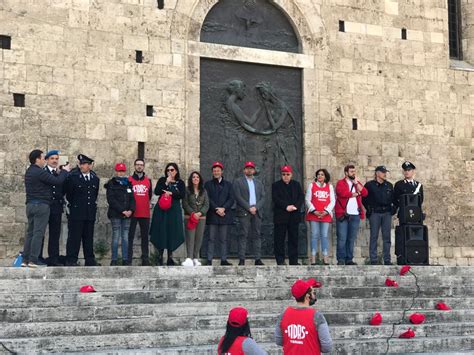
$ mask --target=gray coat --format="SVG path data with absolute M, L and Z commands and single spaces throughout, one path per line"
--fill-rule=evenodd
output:
M 245 175 L 243 177 L 236 179 L 233 184 L 234 197 L 236 202 L 236 215 L 239 217 L 248 215 L 250 206 L 249 201 L 250 195 L 247 181 Z M 265 194 L 264 187 L 261 181 L 254 178 L 254 181 L 256 193 L 256 202 L 257 214 L 261 219 L 265 200 Z

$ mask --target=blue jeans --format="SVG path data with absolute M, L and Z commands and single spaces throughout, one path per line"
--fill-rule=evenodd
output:
M 337 247 L 337 260 L 339 261 L 348 262 L 352 261 L 353 257 L 354 246 L 358 233 L 360 222 L 360 215 L 351 215 L 343 221 L 336 220 Z
M 329 243 L 328 232 L 329 227 L 330 223 L 326 222 L 322 222 L 310 221 L 311 231 L 311 250 L 312 256 L 315 256 L 318 251 L 318 246 L 319 238 L 321 241 L 321 251 L 323 256 L 328 256 Z
M 122 254 L 122 260 L 127 262 L 128 258 L 128 238 L 130 223 L 130 218 L 111 218 L 112 228 L 112 260 L 116 262 L 118 255 L 118 251 L 119 241 L 121 238 Z

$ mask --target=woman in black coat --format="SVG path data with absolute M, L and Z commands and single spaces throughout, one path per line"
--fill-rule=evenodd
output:
M 209 197 L 209 209 L 207 215 L 206 223 L 209 227 L 209 238 L 207 254 L 208 265 L 212 265 L 212 261 L 214 254 L 214 248 L 215 240 L 218 239 L 220 247 L 221 261 L 221 265 L 232 265 L 227 260 L 227 242 L 228 226 L 234 223 L 234 214 L 232 210 L 234 203 L 232 184 L 223 178 L 223 165 L 219 162 L 215 162 L 212 167 L 213 179 L 204 183 Z
M 168 255 L 167 265 L 172 266 L 176 265 L 172 257 L 172 252 L 178 248 L 184 241 L 183 216 L 181 206 L 181 201 L 185 196 L 185 185 L 184 181 L 180 179 L 179 170 L 177 164 L 173 163 L 167 163 L 165 170 L 165 175 L 159 179 L 155 188 L 154 193 L 159 196 L 166 194 L 170 195 L 172 198 L 171 208 L 165 210 L 161 209 L 159 203 L 155 207 L 153 213 L 150 230 L 150 242 L 158 249 L 159 255 L 159 264 L 162 265 L 163 261 L 163 255 L 164 249 L 167 249 L 167 257 Z

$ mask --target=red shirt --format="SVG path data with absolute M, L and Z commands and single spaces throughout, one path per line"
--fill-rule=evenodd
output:
M 292 307 L 288 307 L 283 315 L 280 325 L 283 337 L 283 350 L 285 355 L 320 355 L 321 353 L 317 329 L 314 320 L 314 315 L 316 311 L 314 308 L 300 309 L 296 309 Z
M 345 177 L 337 182 L 336 187 L 336 197 L 335 214 L 337 219 L 343 216 L 345 212 L 349 198 L 351 198 L 353 192 L 358 192 L 357 185 L 355 184 L 352 192 L 351 192 L 348 184 Z M 362 190 L 360 191 L 360 195 L 356 197 L 357 203 L 359 210 L 359 215 L 361 219 L 365 219 L 365 213 L 364 209 L 362 205 L 362 197 L 367 197 L 368 193 L 367 189 L 359 182 L 359 185 L 362 186 Z
M 143 177 L 143 179 L 136 179 L 130 175 L 129 180 L 133 187 L 134 196 L 136 204 L 136 208 L 133 217 L 138 218 L 150 218 L 150 197 L 151 183 L 150 179 L 146 176 Z
M 312 185 L 312 197 L 311 202 L 314 207 L 316 211 L 323 212 L 330 202 L 330 186 L 326 183 L 324 187 L 320 187 L 317 183 L 313 182 Z M 306 218 L 307 221 L 324 222 L 328 223 L 332 222 L 332 218 L 330 214 L 328 214 L 321 218 L 312 213 L 307 213 Z
M 248 338 L 245 336 L 240 336 L 236 338 L 231 346 L 225 354 L 228 355 L 245 355 L 243 349 L 243 342 Z M 224 335 L 220 340 L 219 342 L 218 349 L 218 354 L 220 355 L 221 353 L 220 348 L 222 343 L 224 339 Z

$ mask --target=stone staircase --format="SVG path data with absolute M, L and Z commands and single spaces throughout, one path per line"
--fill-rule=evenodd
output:
M 316 307 L 321 309 L 329 323 L 334 343 L 334 354 L 354 354 L 385 353 L 389 344 L 389 353 L 468 353 L 474 351 L 474 267 L 413 267 L 421 290 L 412 310 L 408 312 L 400 325 L 391 325 L 400 322 L 404 309 L 409 307 L 416 292 L 415 279 L 412 275 L 399 276 L 399 267 L 393 266 L 316 266 L 246 266 L 242 267 L 90 267 L 27 269 L 0 268 L 0 340 L 6 348 L 19 353 L 79 352 L 84 353 L 215 354 L 217 341 L 224 333 L 228 311 L 237 304 L 248 308 L 253 337 L 271 354 L 280 354 L 282 350 L 273 343 L 273 334 L 276 318 L 287 305 L 294 304 L 289 291 L 291 284 L 299 277 L 314 277 L 323 283 L 323 288 L 317 290 L 318 301 Z M 409 325 L 408 316 L 416 310 L 426 314 L 426 321 L 423 325 Z M 381 326 L 369 326 L 369 320 L 375 311 L 381 312 L 384 320 Z M 398 339 L 399 334 L 410 326 L 415 330 L 416 337 L 412 339 Z M 452 307 L 453 311 L 436 311 L 435 304 L 441 300 Z M 383 285 L 387 276 L 398 281 L 399 288 L 390 288 Z M 98 293 L 79 293 L 79 288 L 87 284 L 93 285 Z

